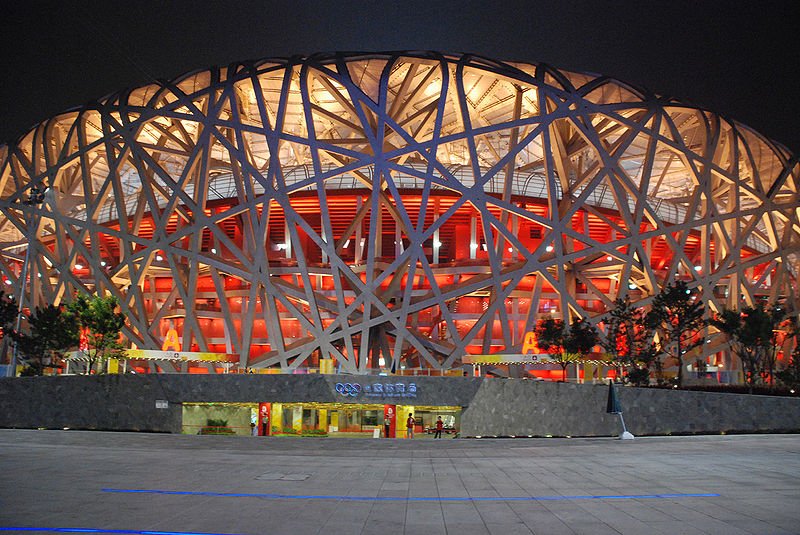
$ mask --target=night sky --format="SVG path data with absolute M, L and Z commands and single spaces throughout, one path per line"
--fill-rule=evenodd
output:
M 791 8 L 794 2 L 683 1 L 661 2 L 479 1 L 445 2 L 425 1 L 359 2 L 340 0 L 305 2 L 133 2 L 61 2 L 56 6 L 34 2 L 6 8 L 0 13 L 0 67 L 0 141 L 12 142 L 37 123 L 54 114 L 125 88 L 176 76 L 187 71 L 241 60 L 335 51 L 435 50 L 446 52 L 472 52 L 499 59 L 541 62 L 565 69 L 601 73 L 702 106 L 740 121 L 800 154 L 800 96 L 796 74 L 800 64 L 800 28 Z

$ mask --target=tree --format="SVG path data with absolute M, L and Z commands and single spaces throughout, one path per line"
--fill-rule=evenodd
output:
M 655 361 L 656 353 L 653 342 L 653 331 L 647 328 L 645 320 L 645 313 L 643 308 L 634 308 L 628 297 L 615 299 L 614 306 L 603 319 L 606 328 L 605 335 L 601 340 L 601 344 L 606 352 L 621 367 L 627 366 L 627 379 L 638 386 L 647 386 L 649 382 L 649 370 Z
M 32 316 L 28 319 L 29 333 L 18 332 L 12 331 L 11 335 L 17 345 L 18 354 L 27 367 L 24 373 L 28 375 L 42 375 L 48 365 L 52 366 L 55 361 L 63 356 L 66 351 L 78 344 L 78 331 L 76 317 L 59 306 L 49 305 L 44 308 L 37 307 Z
M 615 300 L 613 308 L 604 316 L 603 321 L 606 327 L 605 334 L 601 341 L 601 345 L 614 362 L 622 364 L 630 364 L 635 332 L 634 319 L 635 310 L 627 296 L 625 299 L 619 298 Z
M 535 330 L 538 346 L 548 352 L 551 358 L 562 367 L 562 381 L 566 381 L 566 367 L 573 362 L 577 362 L 590 353 L 592 349 L 598 342 L 599 335 L 596 328 L 584 319 L 577 319 L 567 328 L 562 320 L 558 319 L 548 318 L 538 324 Z
M 797 347 L 793 353 L 789 362 L 786 368 L 776 373 L 776 377 L 787 386 L 791 388 L 795 388 L 800 387 L 800 347 Z
M 3 341 L 1 348 L 3 357 L 7 356 L 8 348 L 6 341 L 6 336 L 10 340 L 12 339 L 10 335 L 14 328 L 14 324 L 18 315 L 18 310 L 17 303 L 14 297 L 10 295 L 6 295 L 4 291 L 0 289 L 0 337 Z
M 566 381 L 566 368 L 575 356 L 569 356 L 565 354 L 563 346 L 566 335 L 564 322 L 559 319 L 548 318 L 539 322 L 535 329 L 536 340 L 539 347 L 548 353 L 550 357 L 562 367 L 562 381 Z
M 569 353 L 575 353 L 584 358 L 588 356 L 599 342 L 599 335 L 595 326 L 583 318 L 579 318 L 571 323 L 564 344 L 565 351 Z
M 745 373 L 745 378 L 751 394 L 761 371 L 765 366 L 769 366 L 769 360 L 774 358 L 777 352 L 777 345 L 778 329 L 785 316 L 785 312 L 779 305 L 768 309 L 762 303 L 752 307 L 745 307 L 740 312 L 734 309 L 725 309 L 710 322 L 727 336 L 732 350 L 741 360 Z
M 791 339 L 796 339 L 797 335 L 797 321 L 793 316 L 787 317 L 780 304 L 771 311 L 775 314 L 781 314 L 781 318 L 777 327 L 773 331 L 772 347 L 767 354 L 763 368 L 769 380 L 770 385 L 774 387 L 774 381 L 776 377 L 776 367 L 779 353 L 782 346 Z
M 4 336 L 12 331 L 14 327 L 14 323 L 18 315 L 18 311 L 16 299 L 10 295 L 6 295 L 4 291 L 0 289 L 0 329 L 2 332 L 0 335 L 4 337 Z
M 86 373 L 91 373 L 96 363 L 103 363 L 110 358 L 120 358 L 124 350 L 123 345 L 119 342 L 121 330 L 125 322 L 125 315 L 116 311 L 118 304 L 117 298 L 112 295 L 104 297 L 95 296 L 90 299 L 86 294 L 79 294 L 73 302 L 68 305 L 69 311 L 75 315 L 79 328 L 83 329 L 86 334 L 87 349 L 86 354 L 89 360 Z
M 654 298 L 650 312 L 646 315 L 645 322 L 648 329 L 652 329 L 658 332 L 658 341 L 655 347 L 656 361 L 661 354 L 674 359 L 678 366 L 677 385 L 681 388 L 683 380 L 683 355 L 703 344 L 704 340 L 697 337 L 698 331 L 706 325 L 703 317 L 705 310 L 704 304 L 696 298 L 696 293 L 689 289 L 687 284 L 682 281 L 678 281 L 663 288 Z M 653 362 L 658 373 L 662 362 Z

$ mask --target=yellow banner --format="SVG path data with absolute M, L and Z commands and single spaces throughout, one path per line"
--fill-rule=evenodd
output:
M 468 355 L 462 356 L 462 361 L 466 364 L 482 365 L 495 364 L 523 364 L 550 363 L 554 362 L 550 356 L 545 354 L 517 354 L 505 355 L 501 354 L 481 355 Z
M 131 359 L 152 359 L 178 361 L 209 362 L 222 362 L 239 363 L 239 355 L 235 354 L 216 353 L 208 352 L 191 352 L 169 351 L 130 349 L 126 351 L 126 358 Z

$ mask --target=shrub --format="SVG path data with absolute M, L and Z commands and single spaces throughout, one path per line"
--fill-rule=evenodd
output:
M 227 420 L 222 420 L 208 419 L 206 426 L 202 427 L 198 433 L 201 435 L 232 435 L 236 433 L 228 425 Z
M 641 368 L 635 367 L 630 369 L 628 373 L 628 378 L 629 382 L 637 386 L 649 386 L 649 376 L 650 372 L 649 368 Z

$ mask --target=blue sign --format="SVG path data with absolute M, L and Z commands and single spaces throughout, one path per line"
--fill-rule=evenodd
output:
M 361 391 L 361 386 L 357 383 L 337 383 L 335 387 L 336 391 L 340 394 L 344 396 L 348 396 L 355 397 L 359 395 Z
M 362 385 L 358 383 L 336 383 L 335 388 L 336 392 L 343 396 L 350 397 L 357 397 L 363 392 L 366 397 L 381 398 L 416 398 L 417 392 L 417 387 L 415 383 L 411 383 L 407 384 L 403 383 L 375 382 Z

